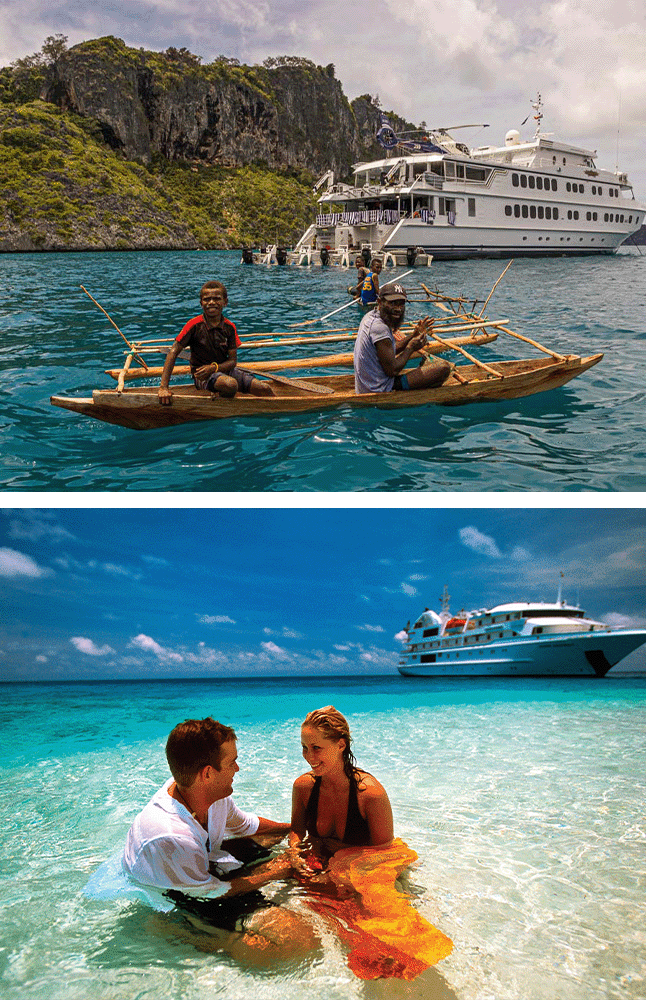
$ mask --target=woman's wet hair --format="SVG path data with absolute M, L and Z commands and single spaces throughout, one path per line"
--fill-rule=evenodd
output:
M 327 739 L 336 740 L 344 739 L 346 744 L 343 751 L 344 771 L 349 778 L 353 777 L 356 770 L 356 761 L 351 749 L 352 739 L 348 723 L 344 716 L 331 705 L 311 711 L 306 717 L 303 724 L 319 730 Z

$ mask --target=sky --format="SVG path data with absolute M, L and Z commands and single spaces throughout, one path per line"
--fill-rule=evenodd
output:
M 172 46 L 185 47 L 208 63 L 221 54 L 253 65 L 275 55 L 298 55 L 324 66 L 332 63 L 349 99 L 365 93 L 379 96 L 381 103 L 414 123 L 437 127 L 462 124 L 488 124 L 488 129 L 471 129 L 458 135 L 470 145 L 502 144 L 508 128 L 519 128 L 531 111 L 531 102 L 540 91 L 544 104 L 543 130 L 563 140 L 599 151 L 598 167 L 627 170 L 639 199 L 646 200 L 646 166 L 643 153 L 646 135 L 646 6 L 642 0 L 619 0 L 604 5 L 597 0 L 429 0 L 374 0 L 368 5 L 342 0 L 119 0 L 85 3 L 80 0 L 0 0 L 0 66 L 39 50 L 47 35 L 66 34 L 70 44 L 112 33 L 131 46 L 160 51 Z M 532 117 L 520 133 L 529 138 L 533 133 Z
M 622 627 L 646 627 L 646 511 L 630 509 L 399 508 L 393 496 L 387 508 L 40 508 L 6 507 L 0 511 L 0 680 L 79 680 L 395 673 L 403 627 L 427 606 L 439 610 L 443 586 L 449 587 L 453 612 L 517 600 L 555 600 L 563 572 L 563 598 L 584 608 L 593 617 Z M 646 669 L 646 652 L 635 653 L 625 661 L 626 668 Z

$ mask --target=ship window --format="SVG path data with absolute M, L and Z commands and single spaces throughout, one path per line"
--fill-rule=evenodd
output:
M 595 212 L 593 212 L 593 221 L 597 221 L 598 219 L 598 214 L 595 210 Z
M 421 657 L 421 663 L 429 663 L 436 662 L 436 654 L 430 653 L 432 654 L 423 654 Z
M 520 206 L 516 204 L 515 206 L 514 204 L 514 216 L 518 218 L 520 217 Z
M 586 212 L 586 221 L 591 221 L 591 214 L 588 210 L 588 212 Z
M 528 206 L 526 205 L 522 205 L 522 210 L 521 208 L 523 218 L 527 218 L 528 216 Z
M 573 213 L 573 216 L 575 220 L 577 220 L 579 219 L 579 215 L 578 211 L 575 210 Z
M 513 175 L 512 173 L 512 185 L 516 187 L 520 186 L 519 185 L 519 178 L 518 174 L 514 173 Z
M 475 217 L 476 213 L 476 203 L 475 198 L 468 198 L 468 215 L 471 217 Z
M 536 218 L 536 214 L 537 214 L 535 205 L 531 205 L 530 208 L 530 217 L 534 219 Z
M 543 180 L 540 176 L 536 178 L 536 188 L 540 190 L 544 189 L 543 188 Z
M 438 627 L 428 629 L 424 630 L 423 635 L 424 638 L 438 635 Z
M 528 180 L 529 188 L 533 189 L 535 186 L 535 179 L 531 174 L 528 178 Z
M 568 193 L 571 189 L 571 185 L 570 182 L 566 182 L 566 191 L 568 191 Z
M 596 185 L 592 185 L 591 191 L 593 195 L 596 195 L 597 191 Z
M 552 179 L 551 182 L 551 187 L 552 191 L 556 192 L 558 189 L 558 183 L 556 179 Z
M 557 207 L 552 208 L 552 218 L 556 221 L 559 217 L 559 211 Z
M 511 205 L 505 205 L 505 215 L 510 216 L 513 214 L 513 210 Z
M 541 204 L 538 207 L 538 218 L 543 220 L 544 216 L 544 208 Z
M 525 175 L 521 175 L 520 178 L 521 187 L 526 188 L 527 186 L 527 178 Z

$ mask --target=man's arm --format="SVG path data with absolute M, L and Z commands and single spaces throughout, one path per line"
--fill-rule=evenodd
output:
M 254 836 L 264 834 L 278 834 L 282 837 L 289 833 L 291 827 L 290 823 L 281 823 L 267 819 L 259 816 L 259 823 L 258 828 Z
M 166 358 L 161 378 L 160 386 L 158 390 L 158 398 L 160 403 L 166 405 L 170 405 L 172 394 L 169 388 L 169 384 L 176 360 L 183 348 L 180 342 L 176 340 L 172 346 Z

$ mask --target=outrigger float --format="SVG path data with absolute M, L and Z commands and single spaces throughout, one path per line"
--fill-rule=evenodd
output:
M 354 392 L 353 353 L 319 354 L 238 363 L 257 377 L 271 379 L 274 396 L 238 395 L 228 399 L 190 384 L 172 385 L 172 405 L 161 405 L 158 400 L 158 384 L 139 387 L 125 386 L 132 380 L 161 378 L 163 365 L 149 365 L 144 356 L 167 353 L 173 341 L 163 340 L 128 341 L 103 308 L 99 306 L 129 346 L 123 367 L 105 372 L 117 382 L 117 388 L 93 390 L 91 397 L 51 396 L 50 404 L 109 423 L 140 430 L 208 420 L 290 413 L 317 412 L 340 407 L 398 409 L 428 405 L 451 406 L 516 399 L 560 387 L 601 361 L 603 353 L 585 357 L 561 354 L 509 328 L 509 319 L 488 320 L 483 312 L 502 274 L 479 312 L 475 311 L 480 302 L 446 295 L 423 284 L 408 291 L 408 301 L 425 302 L 443 311 L 443 321 L 434 327 L 428 345 L 411 359 L 418 363 L 429 357 L 454 350 L 469 362 L 455 366 L 447 381 L 435 388 L 362 394 Z M 288 348 L 350 342 L 356 338 L 356 327 L 319 330 L 298 330 L 240 335 L 245 349 Z M 501 334 L 535 347 L 543 356 L 536 358 L 483 362 L 470 353 L 472 349 L 495 342 Z M 285 374 L 297 369 L 316 371 L 333 367 L 351 369 L 345 373 L 295 377 Z M 175 365 L 174 376 L 190 375 L 189 365 Z M 406 336 L 413 328 L 403 325 L 398 335 Z M 341 309 L 320 318 L 326 319 Z

